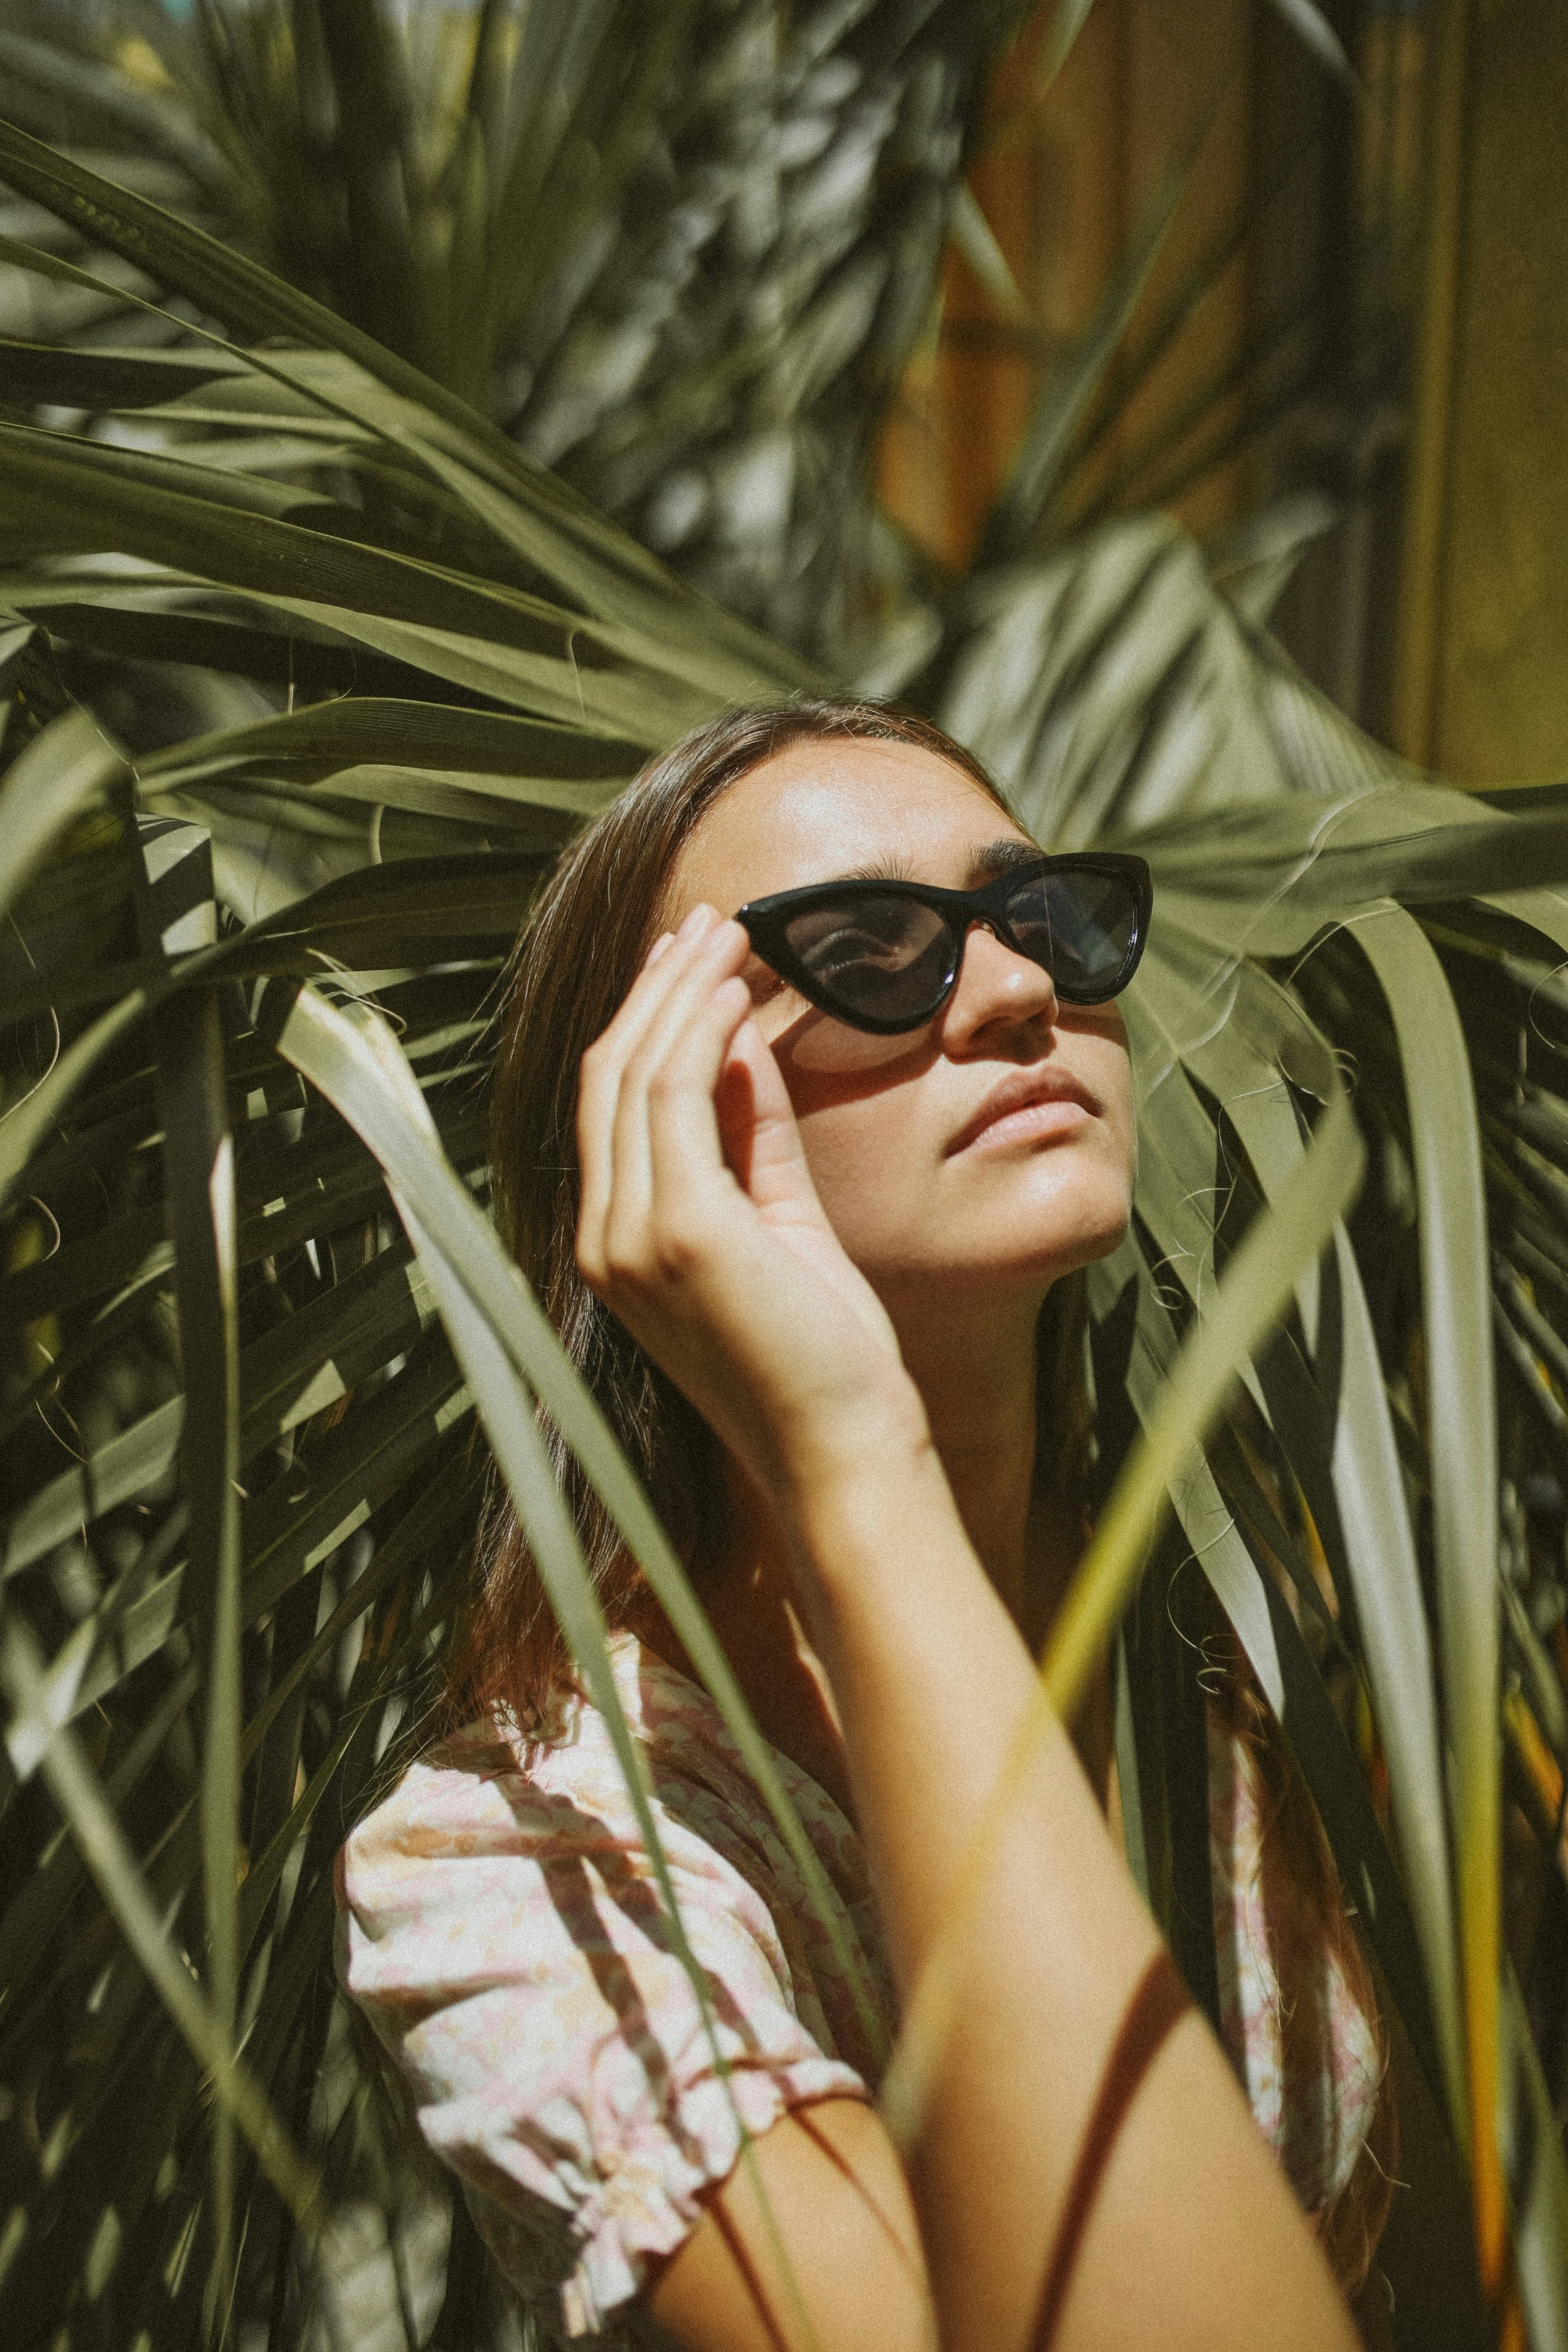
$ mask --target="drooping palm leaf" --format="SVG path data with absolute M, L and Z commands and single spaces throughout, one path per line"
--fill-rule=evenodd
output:
M 92 122 L 95 163 L 118 180 L 117 153 L 141 157 L 158 123 L 164 177 L 146 192 L 255 257 L 458 394 L 731 609 L 818 655 L 861 629 L 872 512 L 865 480 L 870 434 L 922 323 L 987 66 L 1025 11 L 1023 0 L 945 0 L 913 16 L 896 0 L 817 0 L 782 17 L 770 0 L 546 0 L 432 19 L 342 5 L 237 6 L 218 1 L 181 29 L 148 17 L 133 55 L 85 26 L 68 62 L 43 21 L 6 40 L 15 118 L 49 140 L 70 142 Z M 114 319 L 121 287 L 19 292 L 16 332 L 42 340 Z M 104 243 L 133 262 L 89 214 L 69 223 L 70 258 Z

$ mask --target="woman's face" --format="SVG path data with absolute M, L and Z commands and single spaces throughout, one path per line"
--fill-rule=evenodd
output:
M 822 1014 L 754 958 L 746 969 L 758 1025 L 783 1070 L 823 1206 L 849 1255 L 889 1302 L 910 1292 L 1034 1291 L 1112 1249 L 1127 1225 L 1136 1150 L 1125 1030 L 1115 1005 L 1062 1006 L 1047 973 L 979 926 L 969 931 L 959 981 L 944 1009 L 926 1026 L 900 1037 L 869 1036 Z M 673 927 L 700 901 L 731 915 L 744 902 L 810 883 L 868 873 L 967 890 L 992 877 L 987 854 L 1027 837 L 976 782 L 931 751 L 895 740 L 799 741 L 752 770 L 715 802 L 678 859 L 662 919 Z

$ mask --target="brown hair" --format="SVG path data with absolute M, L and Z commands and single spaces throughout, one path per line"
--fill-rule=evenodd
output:
M 700 1582 L 722 1535 L 723 1488 L 717 1442 L 691 1406 L 584 1283 L 574 1258 L 579 1192 L 574 1116 L 580 1061 L 626 995 L 654 938 L 675 861 L 714 800 L 754 767 L 798 740 L 885 740 L 916 745 L 959 769 L 1005 808 L 1001 794 L 975 759 L 928 720 L 896 706 L 853 700 L 813 700 L 732 711 L 703 726 L 656 758 L 577 840 L 552 876 L 520 938 L 506 981 L 491 1101 L 491 1155 L 499 1224 L 563 1342 L 637 1472 L 688 1569 Z M 448 1667 L 448 1707 L 457 1719 L 504 1705 L 526 1732 L 543 1733 L 574 1674 L 504 1485 L 493 1475 L 479 1539 L 477 1591 Z M 609 1623 L 623 1622 L 641 1583 L 607 1513 L 553 1431 L 550 1446 Z

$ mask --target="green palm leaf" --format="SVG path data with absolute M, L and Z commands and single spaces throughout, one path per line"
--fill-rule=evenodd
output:
M 380 56 L 374 146 L 338 159 L 337 190 L 396 171 L 420 196 L 414 325 L 439 381 L 338 315 L 308 224 L 268 214 L 268 172 L 296 134 L 256 21 L 220 13 L 202 36 L 232 68 L 233 107 L 154 107 L 218 234 L 1 127 L 1 172 L 61 250 L 11 243 L 29 283 L 102 321 L 133 315 L 158 348 L 2 347 L 0 1302 L 9 1347 L 0 1471 L 9 1750 L 0 2052 L 37 2131 L 0 2225 L 0 2313 L 17 2340 L 50 2342 L 90 2308 L 126 2341 L 195 2342 L 230 2294 L 275 2348 L 302 2340 L 312 2295 L 354 2293 L 344 2240 L 296 2260 L 294 2216 L 309 2212 L 309 2165 L 328 2207 L 384 2216 L 385 2262 L 433 2265 L 404 2293 L 411 2345 L 442 2296 L 424 2195 L 356 2053 L 330 1977 L 332 1857 L 416 1735 L 462 1582 L 477 1412 L 551 1563 L 584 1669 L 609 1700 L 601 1630 L 536 1440 L 544 1405 L 616 1517 L 739 1741 L 835 1933 L 830 1902 L 681 1569 L 482 1213 L 493 984 L 551 858 L 647 749 L 731 701 L 791 691 L 822 673 L 689 583 L 848 666 L 868 422 L 925 312 L 958 143 L 902 236 L 872 198 L 893 115 L 923 56 L 955 64 L 945 105 L 1009 13 L 951 13 L 904 56 L 879 0 L 809 57 L 810 12 L 747 116 L 845 168 L 777 167 L 778 225 L 755 268 L 760 286 L 798 269 L 774 331 L 676 281 L 671 199 L 647 195 L 680 73 L 613 38 L 635 12 L 565 11 L 508 68 L 487 10 L 457 110 L 465 127 L 433 170 L 402 116 L 396 57 Z M 1568 943 L 1562 794 L 1489 807 L 1415 779 L 1299 679 L 1171 525 L 1144 516 L 1037 545 L 1142 262 L 1133 255 L 1093 337 L 1046 398 L 1006 520 L 1008 562 L 989 562 L 928 616 L 926 701 L 1003 779 L 1044 842 L 1135 839 L 1154 866 L 1161 918 L 1129 1013 L 1144 1129 L 1137 1227 L 1089 1286 L 1105 1482 L 1120 1497 L 1064 1622 L 1103 1642 L 1167 1513 L 1158 1556 L 1198 1560 L 1280 1719 L 1426 2072 L 1469 2147 L 1485 2255 L 1508 2202 L 1531 2330 L 1563 2343 L 1566 2181 L 1523 1997 L 1500 1956 L 1499 1705 L 1524 1705 L 1567 1767 L 1548 1572 L 1532 1554 L 1499 1606 L 1497 1518 L 1528 1478 L 1568 1474 Z M 803 452 L 844 509 L 789 579 L 722 538 L 730 488 L 795 468 L 781 542 L 808 516 Z M 209 944 L 148 908 L 146 852 L 170 819 L 210 840 L 216 917 Z M 1170 1793 L 1139 1769 L 1136 1674 L 1121 1681 L 1128 1843 L 1169 1905 Z M 434 222 L 489 270 L 473 340 L 445 341 Z M 542 249 L 501 231 L 542 205 L 567 255 L 587 256 L 574 308 L 536 271 Z M 437 2338 L 481 2340 L 482 2299 L 459 2227 Z M 27 53 L 31 121 L 113 79 Z M 732 52 L 687 90 L 697 139 L 736 101 Z M 155 2061 L 161 2089 L 121 2147 L 102 2126 Z M 1386 1820 L 1341 1711 L 1365 1702 Z M 664 308 L 649 321 L 616 268 L 647 268 Z M 664 535 L 684 583 L 607 515 Z M 482 412 L 508 367 L 514 439 Z

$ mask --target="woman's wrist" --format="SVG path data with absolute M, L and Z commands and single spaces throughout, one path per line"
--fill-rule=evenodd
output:
M 703 1367 L 703 1380 L 681 1384 L 748 1468 L 776 1512 L 792 1522 L 816 1496 L 908 1462 L 931 1442 L 924 1402 L 899 1353 L 896 1339 L 875 1300 L 832 1301 L 810 1329 L 795 1328 L 805 1282 L 778 1283 L 777 1269 L 763 1267 L 748 1286 L 743 1322 L 728 1316 L 723 1345 Z
M 789 1525 L 805 1534 L 817 1517 L 855 1510 L 858 1498 L 885 1494 L 900 1481 L 919 1474 L 929 1457 L 941 1477 L 923 1403 L 912 1381 L 899 1367 L 886 1381 L 837 1388 L 836 1393 L 799 1399 L 772 1416 L 772 1475 L 768 1480 L 775 1507 Z
M 898 1423 L 844 1430 L 813 1456 L 797 1458 L 778 1508 L 804 1583 L 821 1603 L 835 1611 L 841 1601 L 869 1601 L 884 1572 L 905 1583 L 952 1544 L 968 1548 L 952 1493 L 922 1414 L 913 1426 Z

